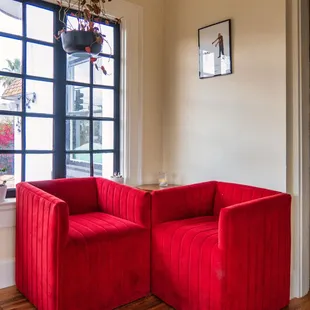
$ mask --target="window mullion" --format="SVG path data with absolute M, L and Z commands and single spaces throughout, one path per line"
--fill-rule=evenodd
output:
M 66 140 L 66 53 L 63 51 L 60 40 L 55 44 L 54 51 L 54 76 L 55 80 L 54 85 L 54 116 L 55 114 L 54 122 L 54 147 L 53 174 L 53 178 L 64 178 L 66 175 L 66 167 L 65 163 L 66 153 L 65 144 Z M 59 20 L 58 13 L 54 12 L 54 33 L 57 33 L 57 30 L 62 29 L 63 25 L 61 21 Z M 59 17 L 62 19 L 63 15 Z
M 114 122 L 114 171 L 120 172 L 120 25 L 115 25 L 114 32 L 114 70 L 114 84 L 115 88 L 114 95 L 114 117 L 115 121 Z
M 90 130 L 89 134 L 90 134 L 89 140 L 90 154 L 90 175 L 93 176 L 94 176 L 94 169 L 93 142 L 93 136 L 94 138 L 93 130 L 94 132 L 93 123 L 93 112 L 94 108 L 93 95 L 93 66 L 90 62 L 90 99 L 89 108 L 90 118 L 90 122 L 89 127 L 90 125 Z
M 22 3 L 22 17 L 23 15 L 22 24 L 22 37 L 23 35 L 22 42 L 22 105 L 21 128 L 21 136 L 22 134 L 21 140 L 22 138 L 21 145 L 22 152 L 21 159 L 21 180 L 25 182 L 26 176 L 26 156 L 25 152 L 26 148 L 26 119 L 25 115 L 26 107 L 26 80 L 25 78 L 27 70 L 27 53 L 26 28 L 27 24 L 26 7 L 26 3 Z

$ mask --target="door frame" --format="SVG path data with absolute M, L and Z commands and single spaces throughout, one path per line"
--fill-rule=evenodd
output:
M 310 264 L 309 255 L 310 242 L 309 233 L 309 190 L 310 186 L 309 179 L 309 103 L 309 0 L 286 0 L 287 67 L 287 190 L 292 196 L 292 245 L 291 268 L 291 298 L 304 296 L 309 290 L 309 268 Z

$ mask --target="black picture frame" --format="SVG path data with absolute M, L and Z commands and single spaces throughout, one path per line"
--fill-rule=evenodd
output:
M 198 29 L 198 39 L 199 61 L 199 78 L 202 79 L 232 74 L 233 73 L 232 66 L 231 36 L 231 19 L 227 19 L 222 21 L 209 25 L 202 27 Z

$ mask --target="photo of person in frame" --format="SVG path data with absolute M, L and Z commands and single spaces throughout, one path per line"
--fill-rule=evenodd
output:
M 216 42 L 215 47 L 219 46 L 219 55 L 218 57 L 219 59 L 222 55 L 225 56 L 224 51 L 224 41 L 223 37 L 221 33 L 218 33 L 218 35 L 217 39 L 212 42 L 212 46 Z

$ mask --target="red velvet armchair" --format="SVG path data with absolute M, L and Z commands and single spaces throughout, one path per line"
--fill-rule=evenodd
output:
M 116 307 L 147 295 L 150 291 L 150 194 L 127 186 L 118 184 L 102 178 L 81 178 L 23 183 L 17 184 L 16 256 L 16 286 L 38 309 L 49 310 L 110 310 Z
M 279 310 L 289 304 L 290 274 L 290 209 L 291 199 L 290 195 L 269 190 L 242 185 L 218 182 L 207 182 L 152 192 L 152 242 L 151 289 L 154 294 L 178 310 Z

